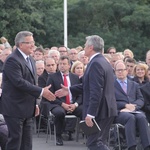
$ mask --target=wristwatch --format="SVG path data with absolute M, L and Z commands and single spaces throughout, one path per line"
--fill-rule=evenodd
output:
M 77 102 L 74 103 L 77 109 L 78 106 L 78 103 Z

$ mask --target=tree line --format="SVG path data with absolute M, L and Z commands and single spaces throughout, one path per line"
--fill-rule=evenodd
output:
M 122 51 L 127 48 L 133 51 L 137 60 L 144 60 L 146 51 L 150 49 L 150 41 L 149 43 L 150 35 L 150 0 L 91 0 L 68 0 L 68 46 L 69 48 L 80 46 L 78 45 L 84 46 L 85 36 L 96 34 L 102 37 L 105 41 L 105 50 L 112 46 L 116 47 L 117 51 Z M 5 36 L 13 46 L 16 33 L 22 30 L 28 30 L 34 33 L 35 40 L 37 46 L 41 45 L 44 47 L 58 46 L 63 45 L 64 30 L 63 23 L 63 0 L 22 0 L 12 0 L 14 1 L 6 0 L 0 0 L 0 36 Z

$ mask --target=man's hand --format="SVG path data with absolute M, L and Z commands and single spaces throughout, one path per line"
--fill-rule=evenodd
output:
M 126 104 L 125 107 L 126 108 L 131 111 L 135 111 L 136 109 L 136 105 L 134 104 Z
M 92 127 L 93 125 L 92 117 L 86 116 L 85 121 L 87 126 Z
M 43 91 L 43 95 L 41 95 L 45 98 L 50 101 L 54 101 L 56 98 L 56 96 L 48 89 L 52 86 L 50 85 L 46 87 L 45 87 Z
M 62 105 L 61 105 L 67 112 L 71 112 L 70 109 L 70 105 L 66 104 L 67 103 L 62 103 Z
M 60 98 L 68 95 L 69 93 L 69 91 L 67 87 L 61 84 L 61 87 L 63 87 L 55 92 L 55 96 L 59 97 Z
M 132 111 L 126 108 L 123 109 L 121 109 L 120 112 L 130 112 Z
M 40 106 L 36 105 L 35 113 L 35 117 L 39 115 L 40 111 L 39 107 Z
M 70 104 L 70 111 L 72 112 L 76 109 L 76 105 L 74 104 Z

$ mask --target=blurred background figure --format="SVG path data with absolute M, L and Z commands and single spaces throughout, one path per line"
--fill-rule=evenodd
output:
M 68 52 L 69 56 L 68 54 L 71 64 L 72 67 L 73 63 L 75 63 L 78 59 L 78 52 L 75 48 L 71 48 Z
M 34 52 L 34 60 L 36 61 L 40 60 L 44 60 L 44 49 L 41 47 L 37 47 Z
M 107 53 L 110 54 L 115 54 L 116 52 L 116 48 L 115 47 L 111 47 L 107 49 Z
M 148 50 L 146 54 L 146 59 L 145 60 L 147 65 L 150 66 L 150 50 Z
M 7 48 L 3 50 L 1 54 L 0 63 L 0 72 L 2 72 L 3 65 L 6 59 L 12 52 L 10 48 Z
M 133 52 L 129 49 L 125 49 L 123 53 L 125 57 L 128 56 L 131 58 L 134 58 L 134 56 Z
M 5 48 L 10 48 L 11 46 L 8 41 L 5 37 L 1 37 L 0 40 L 2 44 L 3 44 Z
M 55 73 L 57 69 L 57 65 L 54 59 L 52 58 L 47 58 L 45 61 L 45 68 L 43 73 L 39 76 L 38 81 L 38 86 L 43 87 L 47 86 L 46 85 L 46 83 L 48 76 L 48 74 Z
M 80 79 L 83 75 L 85 70 L 85 67 L 83 63 L 79 61 L 77 61 L 72 65 L 71 70 L 71 72 L 79 76 Z
M 136 64 L 136 60 L 132 58 L 127 58 L 125 62 L 127 71 L 128 71 L 128 73 L 127 77 L 132 78 L 134 78 L 134 74 L 133 71 Z
M 60 57 L 60 55 L 59 51 L 55 50 L 50 50 L 48 54 L 49 59 L 50 58 L 53 58 L 55 61 L 57 65 Z
M 54 46 L 49 49 L 51 50 L 58 50 L 58 47 Z
M 113 69 L 114 69 L 115 62 L 119 60 L 122 60 L 122 58 L 120 54 L 116 53 L 115 54 L 111 54 L 111 59 L 110 63 Z
M 81 46 L 79 46 L 75 48 L 78 52 L 79 53 L 81 51 L 83 51 L 83 47 Z
M 86 67 L 89 61 L 89 59 L 86 55 L 85 57 L 85 51 L 80 51 L 78 54 L 78 60 L 81 61 L 84 65 Z
M 5 48 L 6 47 L 2 44 L 0 44 L 0 50 L 4 50 Z
M 49 48 L 46 48 L 43 50 L 44 52 L 43 60 L 47 60 L 45 59 L 48 58 L 48 54 L 50 50 Z
M 37 60 L 35 64 L 36 66 L 37 76 L 39 77 L 43 72 L 45 68 L 44 61 L 42 60 L 38 60 L 38 62 Z
M 148 67 L 147 74 L 147 76 L 150 82 L 150 67 Z
M 134 73 L 133 71 L 134 75 L 133 81 L 137 82 L 140 86 L 141 86 L 148 82 L 149 81 L 147 75 L 148 65 L 145 64 L 140 62 L 140 63 L 137 64 L 134 68 Z
M 58 49 L 58 50 L 60 54 L 60 56 L 68 56 L 68 51 L 67 47 L 64 46 L 60 46 Z
M 110 64 L 111 58 L 112 60 L 111 54 L 108 54 L 107 53 L 103 54 L 103 55 Z

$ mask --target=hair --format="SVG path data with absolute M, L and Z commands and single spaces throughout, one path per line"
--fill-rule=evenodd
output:
M 79 52 L 83 50 L 83 47 L 82 46 L 78 46 L 77 48 L 76 46 L 76 50 Z
M 111 54 L 110 54 L 107 53 L 102 55 L 110 62 L 112 57 Z
M 147 56 L 148 55 L 150 54 L 150 50 L 149 49 L 146 53 L 146 58 Z
M 37 64 L 35 65 L 40 64 L 44 64 L 45 67 L 45 62 L 43 60 L 39 60 L 35 62 Z
M 55 64 L 56 64 L 56 63 L 55 59 L 48 57 L 50 58 L 46 58 L 44 62 L 46 66 L 46 61 L 49 60 L 54 60 Z
M 44 49 L 41 47 L 37 47 L 34 52 L 34 53 L 38 51 L 39 52 L 41 52 L 44 56 Z
M 93 49 L 95 52 L 99 52 L 103 53 L 104 51 L 104 41 L 100 36 L 96 35 L 94 35 L 86 37 L 87 42 L 88 46 L 89 46 L 93 45 Z
M 141 63 L 137 63 L 134 68 L 133 73 L 136 77 L 136 68 L 139 67 L 145 70 L 145 76 L 144 77 L 148 76 L 147 75 L 148 67 L 149 66 L 145 64 L 140 62 Z
M 29 36 L 33 36 L 33 33 L 32 33 L 28 31 L 22 31 L 18 33 L 17 34 L 15 38 L 15 44 L 18 48 L 19 47 L 19 43 L 20 43 L 24 42 L 25 38 L 25 37 Z
M 127 58 L 125 61 L 126 64 L 127 62 L 136 64 L 136 60 L 132 58 Z
M 62 56 L 58 59 L 60 60 L 58 61 L 67 59 L 68 60 L 68 64 L 71 64 L 71 62 L 68 56 Z
M 80 51 L 78 54 L 78 59 L 79 59 L 82 57 L 80 56 L 85 54 L 85 51 Z
M 5 37 L 1 37 L 0 40 L 2 40 L 6 42 L 8 41 Z
M 123 53 L 128 52 L 130 53 L 130 57 L 133 58 L 134 56 L 133 52 L 129 49 L 125 49 Z
M 74 73 L 75 73 L 75 69 L 78 65 L 82 64 L 83 66 L 83 73 L 85 71 L 85 67 L 83 63 L 79 61 L 75 61 L 77 62 L 74 62 L 71 68 L 71 72 Z
M 124 62 L 122 61 L 124 60 L 117 60 L 114 65 L 114 69 L 116 70 L 116 66 L 120 63 L 124 64 L 126 69 L 126 66 Z
M 50 50 L 48 54 L 49 57 L 51 57 L 51 54 L 54 53 L 56 53 L 59 57 L 60 55 L 59 51 L 55 50 Z
M 64 47 L 68 53 L 68 48 L 66 46 L 62 45 L 58 47 L 58 52 L 60 47 Z
M 110 47 L 107 49 L 107 53 L 109 53 L 111 49 L 115 49 L 116 52 L 116 48 L 114 47 Z

